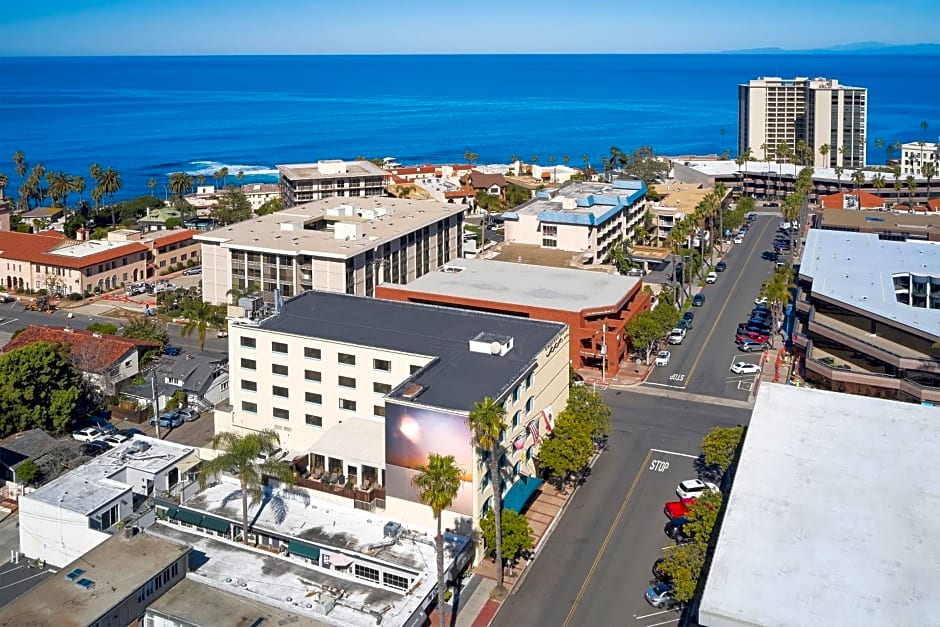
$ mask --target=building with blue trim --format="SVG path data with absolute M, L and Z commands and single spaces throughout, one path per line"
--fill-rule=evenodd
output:
M 536 197 L 512 211 L 504 213 L 506 242 L 582 253 L 583 264 L 590 265 L 607 263 L 612 249 L 618 242 L 625 241 L 630 245 L 635 241 L 637 228 L 641 225 L 648 208 L 645 182 L 633 180 L 616 180 L 610 183 L 577 182 L 555 190 L 544 190 L 537 192 Z

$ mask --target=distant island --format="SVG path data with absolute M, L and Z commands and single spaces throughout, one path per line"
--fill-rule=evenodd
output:
M 732 50 L 724 51 L 723 54 L 766 54 L 770 55 L 789 54 L 865 54 L 888 55 L 940 55 L 940 44 L 930 43 L 905 44 L 899 45 L 872 41 L 836 45 L 824 48 L 804 49 L 797 50 L 774 47 Z

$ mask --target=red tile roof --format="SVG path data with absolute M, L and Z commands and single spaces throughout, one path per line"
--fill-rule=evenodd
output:
M 169 234 L 154 238 L 153 243 L 154 247 L 161 247 L 184 241 L 191 239 L 199 231 L 193 229 L 172 230 Z
M 468 174 L 461 178 L 461 183 L 465 184 L 469 183 L 474 189 L 482 190 L 486 190 L 495 185 L 502 188 L 506 186 L 507 182 L 503 174 L 499 173 L 493 174 L 489 174 L 474 170 Z
M 51 235 L 46 232 L 35 234 L 12 232 L 0 232 L 0 258 L 75 269 L 80 269 L 114 259 L 118 259 L 127 255 L 148 250 L 146 246 L 139 242 L 130 242 L 126 245 L 106 249 L 101 252 L 79 257 L 51 254 L 54 249 L 81 243 L 70 240 L 64 240 L 60 234 Z
M 846 208 L 845 201 L 846 196 L 858 196 L 860 206 L 853 208 L 862 209 L 873 209 L 885 207 L 885 201 L 874 194 L 859 190 L 854 192 L 844 192 L 823 196 L 820 200 L 820 205 L 825 209 L 841 209 Z
M 130 338 L 97 334 L 82 330 L 57 327 L 28 326 L 2 348 L 4 353 L 30 345 L 37 342 L 57 343 L 69 346 L 69 355 L 75 367 L 84 372 L 99 373 L 105 371 L 135 348 L 150 348 L 160 346 L 154 343 Z
M 940 211 L 940 198 L 936 198 L 928 201 L 928 205 L 931 211 Z

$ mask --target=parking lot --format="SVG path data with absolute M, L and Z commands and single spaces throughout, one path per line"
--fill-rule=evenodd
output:
M 57 571 L 49 566 L 44 568 L 30 567 L 30 562 L 25 558 L 21 558 L 18 564 L 8 561 L 0 566 L 0 606 L 7 605 L 17 597 L 26 592 L 53 575 Z M 2 556 L 8 559 L 7 555 Z

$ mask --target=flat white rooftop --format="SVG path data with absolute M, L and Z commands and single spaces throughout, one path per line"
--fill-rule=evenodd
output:
M 61 476 L 31 493 L 27 497 L 47 504 L 56 505 L 64 509 L 86 515 L 90 514 L 132 488 L 122 477 L 128 469 L 148 474 L 154 474 L 179 463 L 194 452 L 193 448 L 138 435 L 132 439 L 102 454 L 70 472 Z M 142 445 L 137 443 L 147 443 L 150 447 L 144 450 Z M 193 465 L 197 462 L 194 456 Z
M 433 200 L 413 200 L 384 197 L 345 198 L 337 197 L 308 202 L 274 213 L 195 235 L 194 240 L 216 243 L 224 247 L 240 250 L 270 252 L 285 255 L 305 255 L 348 258 L 447 218 L 463 213 L 467 207 L 463 205 L 444 203 Z M 335 228 L 337 224 L 352 225 L 351 230 L 359 229 L 359 234 L 351 237 L 337 237 Z
M 443 269 L 429 273 L 400 288 L 404 291 L 469 299 L 577 312 L 588 309 L 615 308 L 635 287 L 641 279 L 584 270 L 551 267 L 478 259 L 463 259 L 450 262 Z M 399 286 L 385 286 L 394 289 Z
M 87 240 L 79 243 L 49 250 L 48 254 L 58 255 L 73 258 L 80 258 L 136 244 L 132 241 Z
M 940 487 L 932 471 L 940 444 L 940 408 L 775 384 L 763 384 L 755 404 L 700 607 L 699 623 L 712 627 L 767 625 L 818 627 L 824 625 L 880 626 L 933 624 L 940 611 L 940 543 L 935 542 L 933 513 L 940 505 Z
M 730 176 L 739 172 L 751 174 L 769 174 L 773 176 L 786 176 L 795 178 L 804 166 L 787 163 L 782 163 L 759 161 L 749 161 L 739 167 L 734 160 L 689 159 L 676 158 L 672 160 L 708 176 Z M 819 180 L 841 181 L 847 188 L 852 185 L 850 178 L 852 170 L 846 170 L 839 178 L 834 168 L 827 168 L 813 167 L 813 178 Z M 874 170 L 862 170 L 866 181 L 870 183 L 879 172 Z M 881 171 L 882 176 L 887 176 L 888 182 L 893 182 L 893 178 Z
M 881 240 L 876 233 L 856 233 L 815 229 L 811 229 L 806 239 L 800 270 L 800 276 L 812 279 L 813 293 L 851 306 L 930 334 L 940 338 L 940 310 L 911 306 L 896 300 L 893 274 L 922 275 L 940 280 L 940 244 L 916 241 L 897 241 Z
M 383 177 L 387 175 L 386 171 L 368 161 L 354 161 L 326 160 L 321 162 L 290 164 L 281 164 L 276 166 L 280 173 L 290 179 L 295 181 L 324 179 L 345 178 L 369 176 Z

